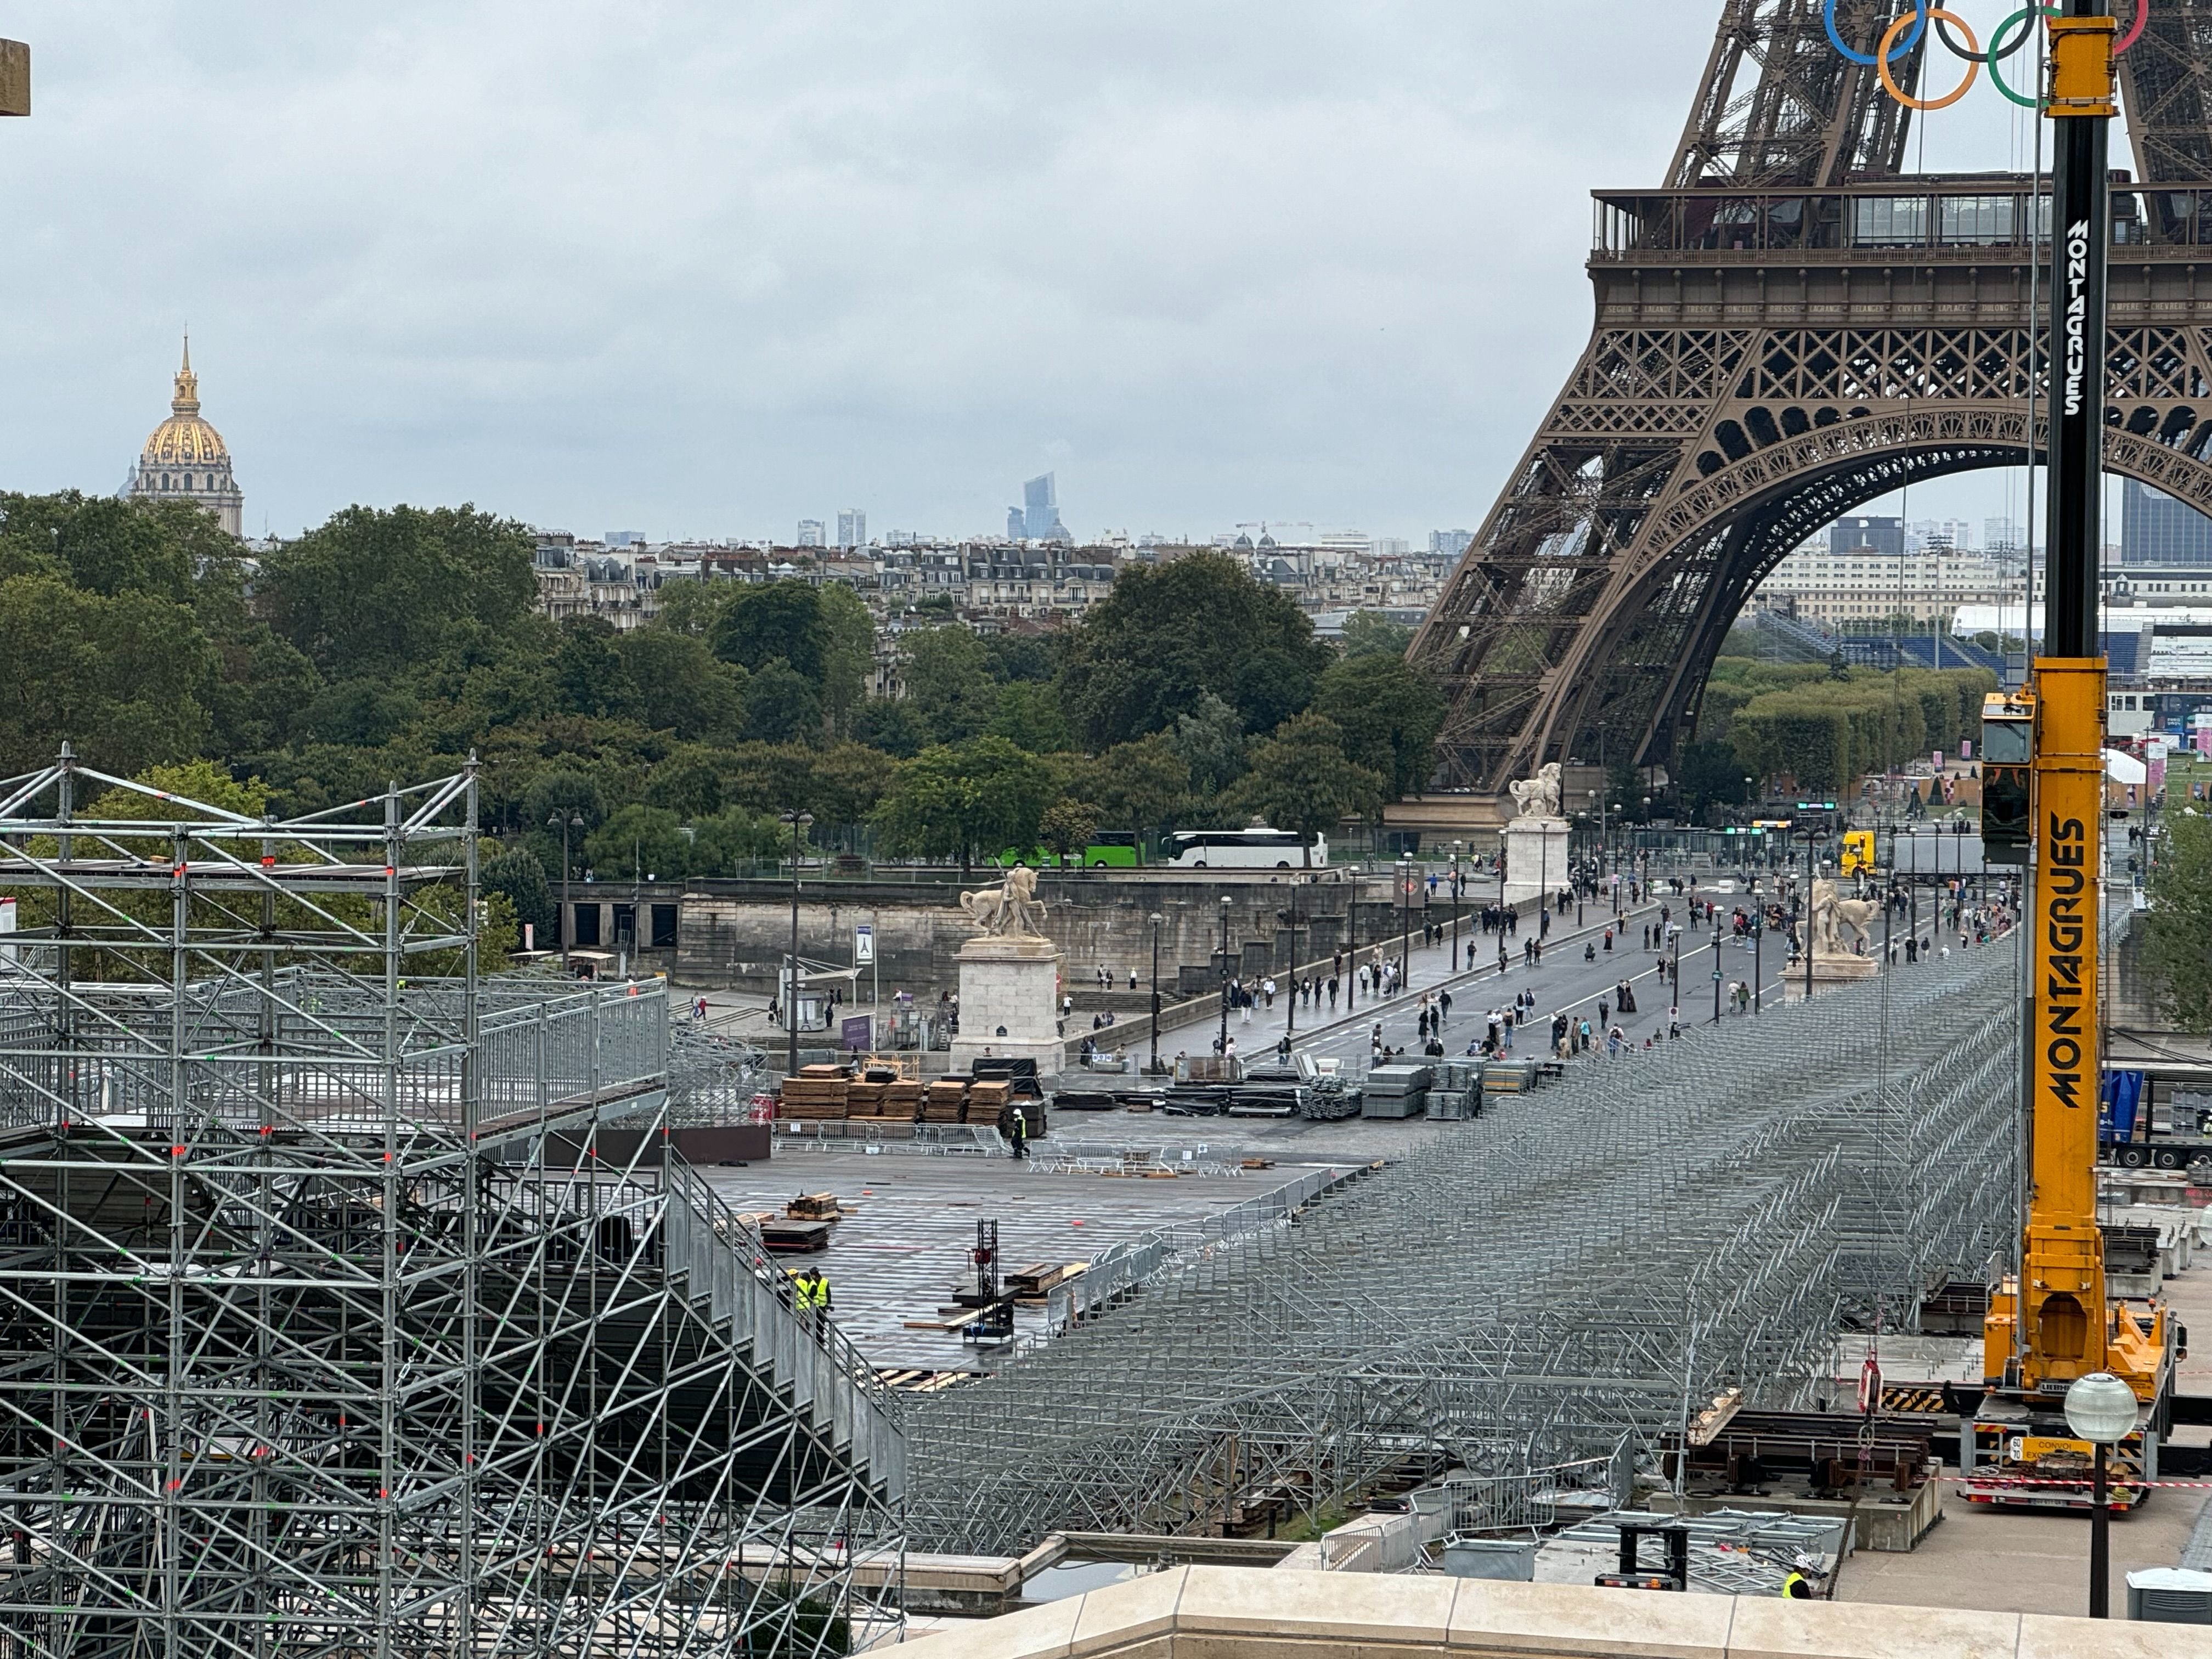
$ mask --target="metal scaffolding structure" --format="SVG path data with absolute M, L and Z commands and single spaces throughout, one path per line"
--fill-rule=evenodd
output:
M 671 1040 L 664 989 L 477 975 L 476 769 L 299 819 L 257 819 L 92 771 L 64 750 L 58 764 L 0 784 L 0 887 L 25 913 L 0 960 L 0 1656 L 331 1659 L 842 1651 L 852 1623 L 878 1619 L 896 1587 L 903 1439 L 894 1402 L 843 1339 L 805 1322 L 757 1239 L 665 1145 Z M 601 1126 L 652 1131 L 606 1144 L 641 1146 L 623 1164 L 600 1155 Z
M 928 1547 L 1016 1553 L 1054 1528 L 1200 1533 L 1247 1526 L 1272 1510 L 1322 1510 L 1406 1468 L 1498 1474 L 1656 1439 L 1733 1387 L 1776 1405 L 1800 1401 L 1842 1322 L 1912 1325 L 1922 1292 L 1956 1273 L 1978 1274 L 2013 1236 L 2015 1190 L 2012 951 L 1997 946 L 1720 1025 L 1631 1059 L 1575 1066 L 1563 1085 L 1500 1103 L 1477 1122 L 1443 1127 L 1393 1166 L 1259 1231 L 1190 1255 L 989 1380 L 921 1401 L 913 1419 L 912 1534 Z

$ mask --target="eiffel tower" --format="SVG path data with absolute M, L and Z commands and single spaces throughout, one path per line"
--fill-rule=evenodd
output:
M 1552 761 L 1662 768 L 1695 729 L 1705 682 L 1726 632 L 1759 582 L 1786 553 L 1837 517 L 1908 483 L 1974 469 L 2025 465 L 2031 441 L 2041 454 L 2043 331 L 2030 326 L 2031 269 L 2047 258 L 2048 209 L 2029 173 L 1926 175 L 1905 173 L 1911 113 L 1826 40 L 1820 0 L 1726 0 L 1704 80 L 1662 189 L 1595 191 L 1593 336 L 1411 647 L 1449 695 L 1436 784 L 1485 815 L 1507 782 Z M 2212 0 L 2154 0 L 2139 40 L 2118 60 L 2135 182 L 2115 182 L 2107 363 L 2106 467 L 2212 511 Z M 1840 0 L 1838 32 L 1865 52 L 1913 0 Z M 1965 70 L 1929 31 L 1892 75 L 1908 94 Z M 2010 80 L 2033 87 L 2033 43 L 2009 61 Z M 2117 0 L 2124 34 L 2137 0 Z

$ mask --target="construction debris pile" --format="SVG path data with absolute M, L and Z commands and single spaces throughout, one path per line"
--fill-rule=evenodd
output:
M 1990 949 L 1719 1026 L 1629 1060 L 1584 1066 L 1537 1095 L 1495 1098 L 1481 1121 L 1440 1127 L 1398 1163 L 1268 1227 L 1182 1258 L 1092 1308 L 1071 1332 L 984 1382 L 926 1401 L 914 1422 L 908 1521 L 919 1547 L 1016 1553 L 1051 1529 L 1235 1534 L 1354 1497 L 1412 1462 L 1474 1470 L 1603 1452 L 1626 1436 L 1647 1449 L 1731 1387 L 1778 1408 L 1798 1405 L 1839 1323 L 1910 1325 L 1921 1292 L 1955 1275 L 1973 1278 L 2014 1231 L 2016 1185 L 2013 956 Z

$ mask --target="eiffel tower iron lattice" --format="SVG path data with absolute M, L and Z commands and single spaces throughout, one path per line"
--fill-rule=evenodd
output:
M 1820 0 L 1725 0 L 1715 46 L 1664 188 L 1595 192 L 1592 337 L 1411 647 L 1441 678 L 1449 698 L 1437 784 L 1492 794 L 1546 762 L 1598 758 L 1661 767 L 1694 730 L 1706 678 L 1726 631 L 1765 574 L 1812 532 L 1865 502 L 1917 481 L 1978 469 L 2023 465 L 2041 447 L 2045 326 L 2031 324 L 2032 269 L 2047 252 L 2049 202 L 2030 174 L 1918 175 L 1903 172 L 1911 114 L 1827 41 Z M 2114 183 L 2105 465 L 2212 514 L 2212 0 L 2158 0 L 2119 74 L 2136 163 L 2134 181 Z M 1838 33 L 1869 47 L 1913 0 L 1839 0 Z M 1934 30 L 1892 67 L 1901 88 L 1916 88 Z M 2033 45 L 2010 77 L 2033 85 Z M 2117 0 L 2124 25 L 2136 0 Z

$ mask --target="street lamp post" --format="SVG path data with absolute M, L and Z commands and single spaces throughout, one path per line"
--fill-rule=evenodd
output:
M 811 814 L 787 810 L 778 814 L 779 822 L 788 824 L 792 830 L 793 864 L 790 904 L 790 941 L 788 980 L 786 990 L 786 1020 L 787 1034 L 787 1076 L 795 1076 L 799 1067 L 798 1054 L 799 963 L 799 913 L 801 836 L 805 829 L 813 822 Z
M 1299 887 L 1299 878 L 1295 873 L 1291 878 L 1292 895 L 1291 907 L 1291 934 L 1289 957 L 1289 996 L 1286 1006 L 1286 1021 L 1285 1040 L 1286 1044 L 1295 1030 L 1295 1017 L 1301 982 L 1297 963 L 1297 948 Z
M 1753 990 L 1753 1012 L 1756 1015 L 1763 1011 L 1761 1001 L 1763 971 L 1762 968 L 1764 919 L 1764 906 L 1755 898 L 1751 922 L 1754 954 L 1754 973 Z
M 1723 978 L 1721 964 L 1722 935 L 1719 923 L 1716 918 L 1711 936 L 1713 959 L 1712 976 L 1714 994 L 1714 1008 L 1713 1023 L 1717 1025 L 1721 1018 L 1721 991 Z
M 1577 929 L 1583 926 L 1583 902 L 1584 884 L 1577 870 L 1574 869 L 1575 860 L 1571 855 L 1571 880 L 1576 900 L 1576 919 Z M 1576 815 L 1577 823 L 1587 833 L 1588 817 L 1585 812 L 1578 811 Z
M 1158 972 L 1160 930 L 1164 918 L 1160 913 L 1153 912 L 1149 916 L 1152 934 L 1151 1023 L 1150 1058 L 1147 1069 L 1148 1075 L 1158 1075 L 1159 1069 L 1158 1048 L 1158 1023 L 1161 1012 Z
M 1452 939 L 1450 958 L 1451 972 L 1458 972 L 1460 957 L 1459 924 L 1462 884 L 1460 860 L 1463 842 L 1456 839 L 1453 842 L 1452 868 L 1453 903 L 1452 913 Z
M 2138 1427 L 2139 1413 L 2136 1394 L 2127 1383 L 2109 1373 L 2099 1372 L 2079 1378 L 2068 1388 L 2063 1411 L 2071 1432 L 2094 1445 L 2088 1617 L 2100 1619 L 2109 1618 L 2109 1526 L 2108 1451 Z
M 1220 954 L 1219 1054 L 1225 1062 L 1228 1048 L 1228 1016 L 1231 992 L 1231 977 L 1229 970 L 1229 929 L 1232 901 L 1230 895 L 1223 894 L 1219 900 L 1222 928 Z
M 570 901 L 570 870 L 569 833 L 571 829 L 582 830 L 585 822 L 580 814 L 574 811 L 565 817 L 557 810 L 548 817 L 548 828 L 558 828 L 562 844 L 562 911 L 560 925 L 562 969 L 565 975 L 570 969 L 570 954 L 574 914 Z
M 1399 988 L 1402 992 L 1408 979 L 1410 927 L 1410 901 L 1413 876 L 1413 860 L 1409 855 L 1401 858 L 1398 867 L 1401 918 L 1401 941 Z

